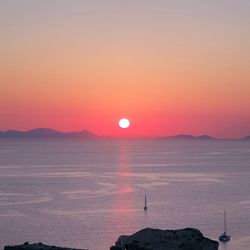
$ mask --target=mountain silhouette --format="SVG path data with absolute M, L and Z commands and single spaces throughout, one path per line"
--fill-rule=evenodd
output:
M 245 136 L 247 137 L 241 138 L 244 140 L 250 140 L 250 136 Z
M 168 136 L 164 137 L 160 137 L 160 139 L 164 139 L 179 140 L 212 140 L 216 139 L 216 138 L 206 135 L 196 136 L 185 134 L 179 134 L 181 135 Z
M 51 138 L 49 137 L 58 138 L 96 138 L 100 137 L 87 130 L 84 130 L 76 132 L 63 132 L 48 128 L 37 128 L 30 130 L 26 131 L 10 130 L 4 131 L 0 131 L 0 137 L 6 137 L 17 138 L 21 137 L 30 138 Z
M 104 136 L 100 136 L 93 133 L 88 130 L 76 131 L 66 132 L 62 132 L 54 129 L 48 128 L 36 128 L 26 131 L 12 130 L 0 131 L 0 138 L 84 138 L 88 139 L 107 138 L 115 138 L 117 137 L 108 136 L 110 137 Z M 155 139 L 170 140 L 216 140 L 220 138 L 218 138 L 207 135 L 194 136 L 189 134 L 178 134 L 173 136 L 151 137 Z M 250 136 L 245 136 L 247 137 L 233 139 L 236 140 L 250 140 Z M 228 140 L 225 137 L 224 140 Z

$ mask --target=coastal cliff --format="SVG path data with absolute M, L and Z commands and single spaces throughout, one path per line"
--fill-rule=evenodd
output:
M 111 247 L 110 250 L 172 250 L 218 250 L 219 244 L 217 241 L 214 241 L 204 237 L 202 233 L 197 229 L 192 228 L 188 228 L 176 230 L 164 230 L 147 228 L 139 231 L 132 235 L 128 236 L 123 235 L 119 237 L 114 246 Z

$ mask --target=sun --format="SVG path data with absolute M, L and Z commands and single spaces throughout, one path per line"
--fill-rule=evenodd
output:
M 130 126 L 130 122 L 127 118 L 123 118 L 119 120 L 119 127 L 125 129 L 129 127 Z

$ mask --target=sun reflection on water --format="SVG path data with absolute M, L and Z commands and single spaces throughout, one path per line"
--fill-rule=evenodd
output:
M 128 148 L 129 144 L 125 141 L 122 141 L 120 145 L 119 154 L 119 162 L 117 165 L 118 170 L 116 172 L 115 181 L 116 179 L 117 192 L 113 195 L 112 212 L 112 220 L 114 224 L 114 234 L 112 238 L 117 239 L 120 234 L 126 234 L 130 232 L 133 224 L 133 220 L 136 208 L 135 201 L 135 194 L 134 196 L 135 187 L 133 183 L 133 174 L 132 176 L 133 170 L 130 161 L 130 157 Z

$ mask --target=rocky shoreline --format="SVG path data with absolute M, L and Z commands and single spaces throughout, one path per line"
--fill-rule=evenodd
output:
M 109 249 L 112 250 L 218 250 L 219 244 L 218 242 L 204 237 L 202 233 L 197 229 L 192 228 L 188 228 L 176 230 L 164 230 L 158 229 L 146 228 L 139 231 L 134 234 L 129 236 L 123 235 L 119 237 L 115 243 L 116 244 Z
M 163 230 L 159 229 L 145 228 L 131 235 L 121 235 L 115 243 L 115 245 L 110 247 L 110 250 L 218 250 L 219 246 L 219 242 L 204 237 L 202 233 L 198 229 L 192 228 L 187 228 L 176 230 Z M 25 244 L 19 245 L 13 245 L 5 246 L 3 250 L 89 250 L 87 249 L 79 249 L 46 245 L 42 243 L 35 243 L 31 244 L 28 242 L 23 243 Z
M 24 244 L 20 245 L 9 245 L 4 247 L 4 250 L 89 250 L 87 249 L 82 249 L 70 248 L 64 247 L 52 246 L 41 243 L 42 242 L 30 244 L 29 242 L 25 242 Z

